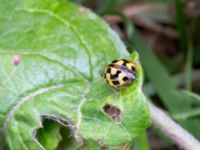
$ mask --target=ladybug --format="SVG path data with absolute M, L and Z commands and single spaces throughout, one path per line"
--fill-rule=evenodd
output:
M 110 64 L 106 67 L 103 75 L 105 80 L 107 83 L 107 84 L 116 89 L 119 89 L 130 84 L 135 80 L 136 80 L 136 77 L 135 64 L 125 59 L 118 59 L 120 60 L 115 60 Z

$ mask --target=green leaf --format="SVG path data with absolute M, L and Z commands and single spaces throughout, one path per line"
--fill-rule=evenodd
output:
M 107 13 L 115 12 L 116 10 L 121 8 L 123 6 L 128 3 L 130 3 L 130 0 L 102 0 L 96 11 L 98 14 L 103 15 Z
M 184 120 L 189 119 L 195 117 L 199 117 L 200 115 L 200 107 L 196 107 L 198 108 L 195 108 L 191 110 L 184 113 L 185 112 L 178 114 L 172 116 L 172 117 L 177 120 Z
M 181 0 L 175 0 L 174 2 L 175 6 L 176 16 L 176 22 L 177 28 L 179 32 L 180 36 L 180 42 L 182 50 L 186 50 L 185 51 L 187 50 L 189 46 L 188 45 L 188 40 L 186 26 L 185 19 L 184 15 L 183 4 Z
M 91 141 L 86 141 L 82 147 L 81 146 L 80 150 L 93 150 L 95 148 L 97 150 L 101 150 L 101 146 L 96 142 L 89 140 Z M 103 147 L 102 146 L 102 148 L 103 148 Z
M 133 141 L 133 149 L 136 150 L 150 150 L 150 147 L 148 142 L 148 138 L 146 133 L 144 133 L 142 134 Z
M 186 100 L 187 100 L 195 105 L 196 107 L 188 111 L 183 112 L 178 114 L 173 115 L 172 117 L 177 120 L 185 120 L 190 119 L 196 117 L 198 117 L 200 114 L 200 110 L 198 105 L 200 104 L 200 95 L 197 94 L 190 91 L 184 90 L 182 90 L 181 93 L 185 99 Z M 187 120 L 190 121 L 192 120 Z
M 192 77 L 193 61 L 193 55 L 194 51 L 193 44 L 190 42 L 188 42 L 187 58 L 186 59 L 185 74 L 186 72 L 185 83 L 185 87 L 187 90 L 191 90 L 192 88 Z
M 184 90 L 182 90 L 181 93 L 189 100 L 196 103 L 200 103 L 200 95 L 196 93 L 190 91 Z
M 60 130 L 60 125 L 58 123 L 54 122 L 53 121 L 48 119 L 44 119 L 43 124 L 43 128 L 42 128 L 37 131 L 37 138 L 40 142 L 45 148 L 45 149 L 50 150 L 54 150 L 58 145 L 61 139 L 61 136 L 59 132 Z
M 72 131 L 74 137 L 78 140 L 90 140 L 99 141 L 103 144 L 120 145 L 129 142 L 135 137 L 141 134 L 149 125 L 149 112 L 145 96 L 141 93 L 142 77 L 142 72 L 136 52 L 130 58 L 136 65 L 136 70 L 137 80 L 130 86 L 116 93 L 109 87 L 105 83 L 101 75 L 106 65 L 114 59 L 121 58 L 128 58 L 128 53 L 124 45 L 115 33 L 97 16 L 87 9 L 76 4 L 60 0 L 55 1 L 51 0 L 35 1 L 31 0 L 21 1 L 10 1 L 0 0 L 0 67 L 0 124 L 6 132 L 6 138 L 11 149 L 17 150 L 26 149 L 31 149 L 35 150 L 44 148 L 38 141 L 36 137 L 38 128 L 42 127 L 42 118 L 47 117 L 56 121 L 64 125 L 68 125 Z M 113 120 L 105 111 L 105 106 L 110 106 L 118 110 L 119 120 Z M 59 136 L 56 137 L 55 140 L 59 140 Z M 48 149 L 53 149 L 56 145 L 53 146 Z M 48 132 L 48 135 L 53 133 Z

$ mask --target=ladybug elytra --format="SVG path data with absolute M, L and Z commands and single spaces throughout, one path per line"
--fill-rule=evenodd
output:
M 108 65 L 107 66 L 104 72 L 104 79 L 106 80 L 107 84 L 116 89 L 119 89 L 130 84 L 135 80 L 136 80 L 135 64 L 125 59 L 118 59 L 120 60 L 116 60 L 112 61 L 112 63 Z

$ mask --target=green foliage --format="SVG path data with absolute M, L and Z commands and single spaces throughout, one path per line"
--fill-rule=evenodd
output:
M 98 6 L 97 13 L 101 15 L 108 13 L 114 12 L 115 10 L 119 9 L 119 6 L 121 6 L 127 3 L 130 3 L 130 0 L 101 0 L 101 4 L 99 7 Z
M 173 80 L 171 80 L 170 76 L 166 69 L 165 68 L 152 52 L 152 51 L 147 44 L 146 44 L 137 30 L 134 30 L 134 34 L 131 37 L 135 44 L 134 46 L 132 45 L 133 50 L 134 49 L 138 49 L 141 55 L 141 60 L 148 79 L 150 80 L 156 91 L 158 95 L 161 99 L 165 106 L 172 115 L 183 113 L 184 113 L 193 109 L 192 104 L 188 99 L 190 99 L 187 95 L 187 97 L 179 91 L 175 84 Z M 182 125 L 184 127 L 192 133 L 198 138 L 200 137 L 200 132 L 199 123 L 200 123 L 199 119 L 191 119 L 189 120 L 185 120 L 180 122 Z
M 0 0 L 0 58 L 0 124 L 3 129 L 10 148 L 14 150 L 29 149 L 37 150 L 42 148 L 53 149 L 58 145 L 61 137 L 59 133 L 60 128 L 56 125 L 52 125 L 38 133 L 38 140 L 36 137 L 36 131 L 42 127 L 41 119 L 45 116 L 62 124 L 69 126 L 74 136 L 81 141 L 83 137 L 86 143 L 90 143 L 90 140 L 103 144 L 112 145 L 119 145 L 129 142 L 135 137 L 141 134 L 149 125 L 149 112 L 145 96 L 141 93 L 142 77 L 142 72 L 137 53 L 134 53 L 130 58 L 136 65 L 136 70 L 137 80 L 131 86 L 124 89 L 117 94 L 109 87 L 105 83 L 101 75 L 106 64 L 117 58 L 128 58 L 128 53 L 123 44 L 118 37 L 103 21 L 90 11 L 73 3 L 60 0 L 55 1 L 51 0 L 35 1 L 31 0 L 23 1 L 12 1 Z M 116 107 L 120 110 L 121 120 L 117 121 L 113 120 L 105 113 L 103 107 L 107 104 Z M 55 136 L 51 139 L 45 138 L 49 136 Z
M 196 107 L 188 111 L 183 112 L 178 114 L 173 115 L 173 118 L 177 120 L 185 120 L 190 119 L 195 117 L 199 117 L 200 115 L 200 111 L 199 107 L 200 101 L 200 95 L 197 94 L 189 91 L 184 90 L 180 92 L 182 93 L 180 94 L 184 94 L 183 95 L 186 99 L 187 100 L 191 103 L 196 106 L 199 106 L 197 107 Z
M 182 50 L 185 50 L 186 51 L 188 47 L 188 38 L 187 34 L 185 21 L 183 9 L 183 4 L 181 0 L 175 0 L 174 3 L 175 3 L 176 17 L 176 22 L 177 28 L 179 32 L 180 36 L 180 41 Z
M 142 39 L 138 33 L 134 31 L 134 37 L 135 35 L 134 41 L 137 43 L 136 46 L 138 48 L 141 55 L 141 60 L 144 67 L 144 69 L 148 78 L 155 89 L 157 94 L 158 94 L 165 106 L 169 112 L 173 117 L 175 119 L 186 129 L 193 134 L 196 138 L 200 139 L 200 132 L 199 123 L 200 123 L 199 116 L 200 114 L 199 107 L 194 109 L 193 104 L 197 104 L 197 103 L 200 98 L 200 96 L 193 93 L 188 94 L 189 90 L 184 93 L 183 93 L 175 86 L 174 82 L 170 77 L 168 73 L 165 69 L 164 67 L 159 61 L 153 54 L 151 50 L 148 46 L 144 44 Z M 187 78 L 188 81 L 189 79 L 191 83 L 191 78 Z M 189 69 L 190 74 L 191 73 L 192 69 Z
M 147 135 L 148 134 L 144 133 L 142 134 L 134 140 L 133 145 L 133 150 L 150 150 L 149 144 L 148 141 Z
M 43 128 L 42 128 L 37 131 L 37 135 L 36 136 L 37 138 L 40 142 L 45 148 L 45 149 L 50 150 L 54 150 L 58 145 L 61 139 L 61 136 L 59 132 L 60 130 L 60 125 L 58 123 L 54 122 L 51 120 L 45 119 L 43 122 Z

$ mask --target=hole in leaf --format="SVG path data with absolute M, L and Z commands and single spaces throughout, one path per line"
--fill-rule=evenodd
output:
M 72 149 L 76 150 L 74 149 L 80 149 L 78 148 L 82 147 L 83 143 L 82 142 L 78 142 L 76 138 L 73 137 L 72 132 L 70 128 L 67 128 L 63 126 L 60 128 L 60 133 L 62 137 L 62 139 L 59 144 L 57 148 L 57 150 L 67 149 L 66 148 Z
M 120 121 L 122 117 L 122 115 L 120 109 L 115 106 L 114 106 L 110 104 L 105 104 L 103 107 L 104 112 L 110 117 L 111 117 L 113 121 Z
M 59 132 L 60 132 L 60 126 L 61 128 L 60 124 L 52 120 L 48 119 L 44 119 L 42 123 L 43 124 L 43 128 L 40 128 L 37 130 L 36 137 L 40 143 L 41 144 L 47 149 L 55 148 L 53 149 L 55 149 L 61 140 L 61 136 Z
M 70 125 L 66 124 L 67 123 L 62 120 L 56 121 L 54 120 L 56 119 L 48 118 L 46 116 L 42 116 L 42 123 L 43 127 L 42 128 L 38 128 L 36 132 L 36 137 L 40 144 L 46 149 L 65 149 L 63 148 L 69 147 L 73 149 L 76 149 L 82 146 L 83 144 L 82 142 L 78 142 L 75 138 L 73 134 L 73 130 Z

